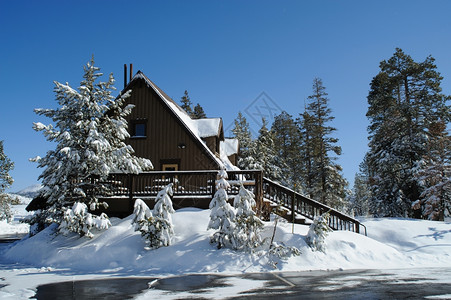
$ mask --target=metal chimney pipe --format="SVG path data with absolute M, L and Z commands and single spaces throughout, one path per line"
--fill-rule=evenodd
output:
M 130 64 L 130 82 L 132 80 L 133 74 L 133 64 Z
M 126 87 L 127 83 L 127 64 L 124 64 L 124 88 Z

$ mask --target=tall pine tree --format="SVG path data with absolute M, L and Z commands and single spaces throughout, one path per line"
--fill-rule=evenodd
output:
M 111 73 L 107 82 L 97 81 L 103 74 L 99 72 L 99 68 L 94 66 L 93 58 L 84 68 L 83 80 L 77 91 L 66 84 L 55 82 L 55 95 L 60 108 L 54 109 L 35 109 L 36 114 L 51 118 L 55 125 L 45 125 L 41 123 L 34 123 L 34 130 L 42 131 L 48 140 L 56 143 L 56 149 L 48 152 L 44 158 L 37 157 L 33 160 L 38 162 L 38 166 L 45 169 L 40 176 L 43 186 L 42 196 L 47 199 L 47 208 L 41 212 L 38 222 L 52 222 L 61 223 L 64 212 L 76 203 L 85 204 L 90 210 L 94 210 L 104 203 L 99 202 L 98 195 L 108 195 L 111 187 L 106 183 L 109 173 L 121 171 L 133 173 L 137 173 L 152 167 L 150 160 L 134 157 L 132 147 L 125 144 L 124 140 L 128 137 L 127 123 L 124 117 L 130 113 L 133 106 L 129 105 L 123 108 L 124 102 L 130 93 L 123 94 L 116 98 L 111 95 L 114 88 L 114 79 Z
M 232 131 L 239 144 L 239 155 L 237 165 L 239 168 L 244 170 L 249 169 L 259 169 L 261 166 L 257 164 L 256 157 L 255 141 L 252 140 L 252 135 L 250 129 L 249 124 L 244 116 L 239 112 L 237 117 L 234 121 L 235 126 Z
M 418 165 L 418 171 L 417 176 L 423 188 L 420 198 L 414 205 L 417 209 L 421 209 L 422 216 L 430 220 L 436 220 L 443 221 L 445 217 L 449 218 L 451 215 L 451 139 L 448 133 L 444 121 L 439 122 L 433 123 L 429 126 L 428 133 L 428 140 L 427 151 Z
M 281 162 L 280 169 L 281 167 L 281 183 L 293 189 L 300 191 L 302 190 L 301 179 L 300 175 L 301 173 L 302 162 L 300 154 L 301 154 L 300 131 L 291 115 L 284 111 L 275 118 L 271 128 L 271 131 L 273 135 L 275 151 Z
M 284 165 L 283 161 L 277 154 L 275 149 L 273 133 L 267 129 L 267 121 L 263 117 L 262 122 L 262 126 L 259 132 L 259 136 L 255 142 L 255 161 L 256 159 L 255 169 L 259 169 L 263 170 L 264 176 L 276 181 L 280 182 L 282 179 L 281 166 Z
M 193 109 L 193 104 L 188 94 L 188 90 L 185 90 L 184 94 L 181 98 L 181 106 L 189 116 L 193 119 L 198 119 L 205 118 L 207 117 L 205 112 L 201 105 L 198 103 L 194 107 Z
M 207 117 L 205 112 L 204 111 L 202 107 L 199 103 L 197 103 L 193 110 L 193 113 L 191 117 L 194 119 L 200 119 L 205 118 Z
M 417 217 L 422 216 L 416 201 L 420 199 L 424 188 L 420 178 L 417 174 L 422 172 L 422 168 L 419 164 L 428 151 L 428 130 L 431 124 L 441 120 L 448 125 L 450 118 L 450 112 L 446 104 L 447 98 L 442 94 L 440 85 L 442 78 L 436 69 L 433 58 L 429 56 L 422 62 L 418 63 L 400 49 L 396 49 L 392 57 L 380 63 L 380 72 L 373 78 L 368 98 L 369 106 L 367 116 L 370 120 L 369 133 L 369 143 L 370 149 L 367 155 L 372 193 L 371 206 L 372 213 L 376 216 L 396 216 Z
M 305 158 L 310 160 L 311 167 L 308 180 L 310 185 L 307 188 L 307 192 L 312 198 L 332 207 L 343 210 L 348 192 L 347 187 L 348 184 L 342 175 L 342 167 L 336 163 L 337 156 L 341 154 L 341 147 L 337 145 L 338 139 L 331 135 L 337 129 L 328 125 L 334 118 L 331 114 L 331 110 L 328 105 L 329 100 L 321 79 L 315 78 L 313 82 L 313 94 L 308 97 L 308 103 L 303 120 L 300 124 L 304 124 L 306 127 L 301 129 L 304 135 L 304 142 L 308 140 L 309 146 L 309 157 Z
M 369 208 L 371 196 L 371 192 L 370 190 L 368 169 L 366 164 L 366 160 L 359 165 L 359 172 L 355 175 L 354 186 L 352 191 L 352 195 L 350 196 L 349 211 L 353 212 L 354 215 L 361 216 L 367 216 L 370 210 Z
M 313 166 L 313 155 L 314 151 L 313 146 L 313 119 L 311 115 L 305 110 L 299 117 L 296 121 L 299 128 L 300 136 L 300 171 L 299 175 L 302 179 L 302 182 L 301 182 L 303 190 L 307 195 L 311 196 L 311 192 L 313 185 L 313 181 L 315 177 Z
M 181 108 L 183 108 L 188 115 L 191 116 L 193 115 L 192 103 L 191 101 L 187 89 L 186 91 L 185 89 L 184 94 L 181 98 Z

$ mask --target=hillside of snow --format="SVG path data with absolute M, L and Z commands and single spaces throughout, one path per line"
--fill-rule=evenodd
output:
M 268 256 L 266 252 L 244 253 L 226 249 L 217 249 L 209 243 L 209 238 L 213 231 L 206 231 L 210 211 L 191 208 L 179 209 L 173 216 L 175 231 L 173 245 L 154 250 L 146 250 L 144 241 L 131 223 L 131 217 L 124 219 L 111 219 L 113 227 L 103 232 L 94 232 L 94 237 L 90 239 L 75 234 L 68 236 L 54 235 L 54 225 L 30 238 L 26 238 L 12 245 L 2 253 L 2 262 L 11 264 L 18 263 L 38 267 L 65 269 L 83 273 L 93 272 L 158 275 L 196 273 L 214 273 L 221 272 L 232 273 L 278 271 L 299 271 L 312 270 L 430 267 L 451 267 L 451 223 L 403 219 L 362 219 L 368 230 L 368 236 L 344 231 L 331 232 L 327 238 L 325 253 L 312 251 L 305 241 L 309 226 L 295 225 L 292 234 L 292 224 L 279 220 L 274 241 L 299 248 L 301 252 L 300 256 L 293 256 L 283 260 Z M 266 222 L 263 236 L 270 238 L 274 228 L 274 222 Z
M 34 197 L 36 197 L 39 192 L 42 188 L 42 185 L 40 184 L 34 184 L 36 185 L 32 185 L 19 191 L 11 194 L 21 196 L 29 199 L 30 202 Z

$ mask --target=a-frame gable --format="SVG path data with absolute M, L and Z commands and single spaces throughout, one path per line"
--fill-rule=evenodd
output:
M 191 119 L 173 100 L 140 71 L 139 71 L 127 85 L 122 92 L 124 93 L 128 90 L 132 89 L 132 94 L 131 98 L 155 98 L 151 101 L 158 101 L 168 114 L 186 134 L 194 145 L 203 153 L 202 158 L 199 155 L 191 154 L 199 167 L 194 169 L 206 169 L 207 164 L 210 168 L 218 169 L 222 164 L 221 160 L 213 154 L 207 146 L 198 135 Z M 134 116 L 146 122 L 150 122 L 149 118 L 155 118 L 155 114 L 161 114 L 162 112 L 152 111 L 156 109 L 148 107 L 148 103 L 141 104 L 133 109 L 136 110 Z M 174 133 L 178 130 L 164 128 L 165 124 L 161 124 L 160 129 L 170 140 L 172 134 L 177 135 L 181 141 L 178 147 L 182 149 L 186 146 L 183 141 L 185 137 L 180 136 L 180 133 Z M 154 160 L 154 158 L 142 154 L 147 151 L 138 145 L 144 142 L 134 140 L 132 136 L 130 143 L 137 151 L 137 155 L 143 156 Z M 153 143 L 166 143 L 163 133 L 159 132 L 157 140 L 154 140 Z M 163 149 L 156 154 L 151 155 L 161 158 Z M 159 162 L 155 161 L 154 164 L 158 169 Z M 174 154 L 166 154 L 172 157 L 177 156 Z M 172 152 L 175 145 L 170 145 Z M 147 148 L 152 147 L 152 145 L 147 144 Z M 146 149 L 150 154 L 151 149 Z M 153 145 L 154 147 L 158 146 L 162 145 Z M 206 158 L 209 162 L 204 161 Z M 155 130 L 155 128 L 150 129 Z

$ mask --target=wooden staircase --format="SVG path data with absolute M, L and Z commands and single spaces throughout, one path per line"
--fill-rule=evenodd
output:
M 262 211 L 263 215 L 267 214 L 268 217 L 271 212 L 274 212 L 280 215 L 289 221 L 300 224 L 310 224 L 314 218 L 328 212 L 330 216 L 327 224 L 334 230 L 346 230 L 367 235 L 366 227 L 357 220 L 338 211 L 321 203 L 306 197 L 282 185 L 263 177 L 262 193 L 263 199 L 263 204 Z M 363 227 L 363 232 L 360 231 Z

